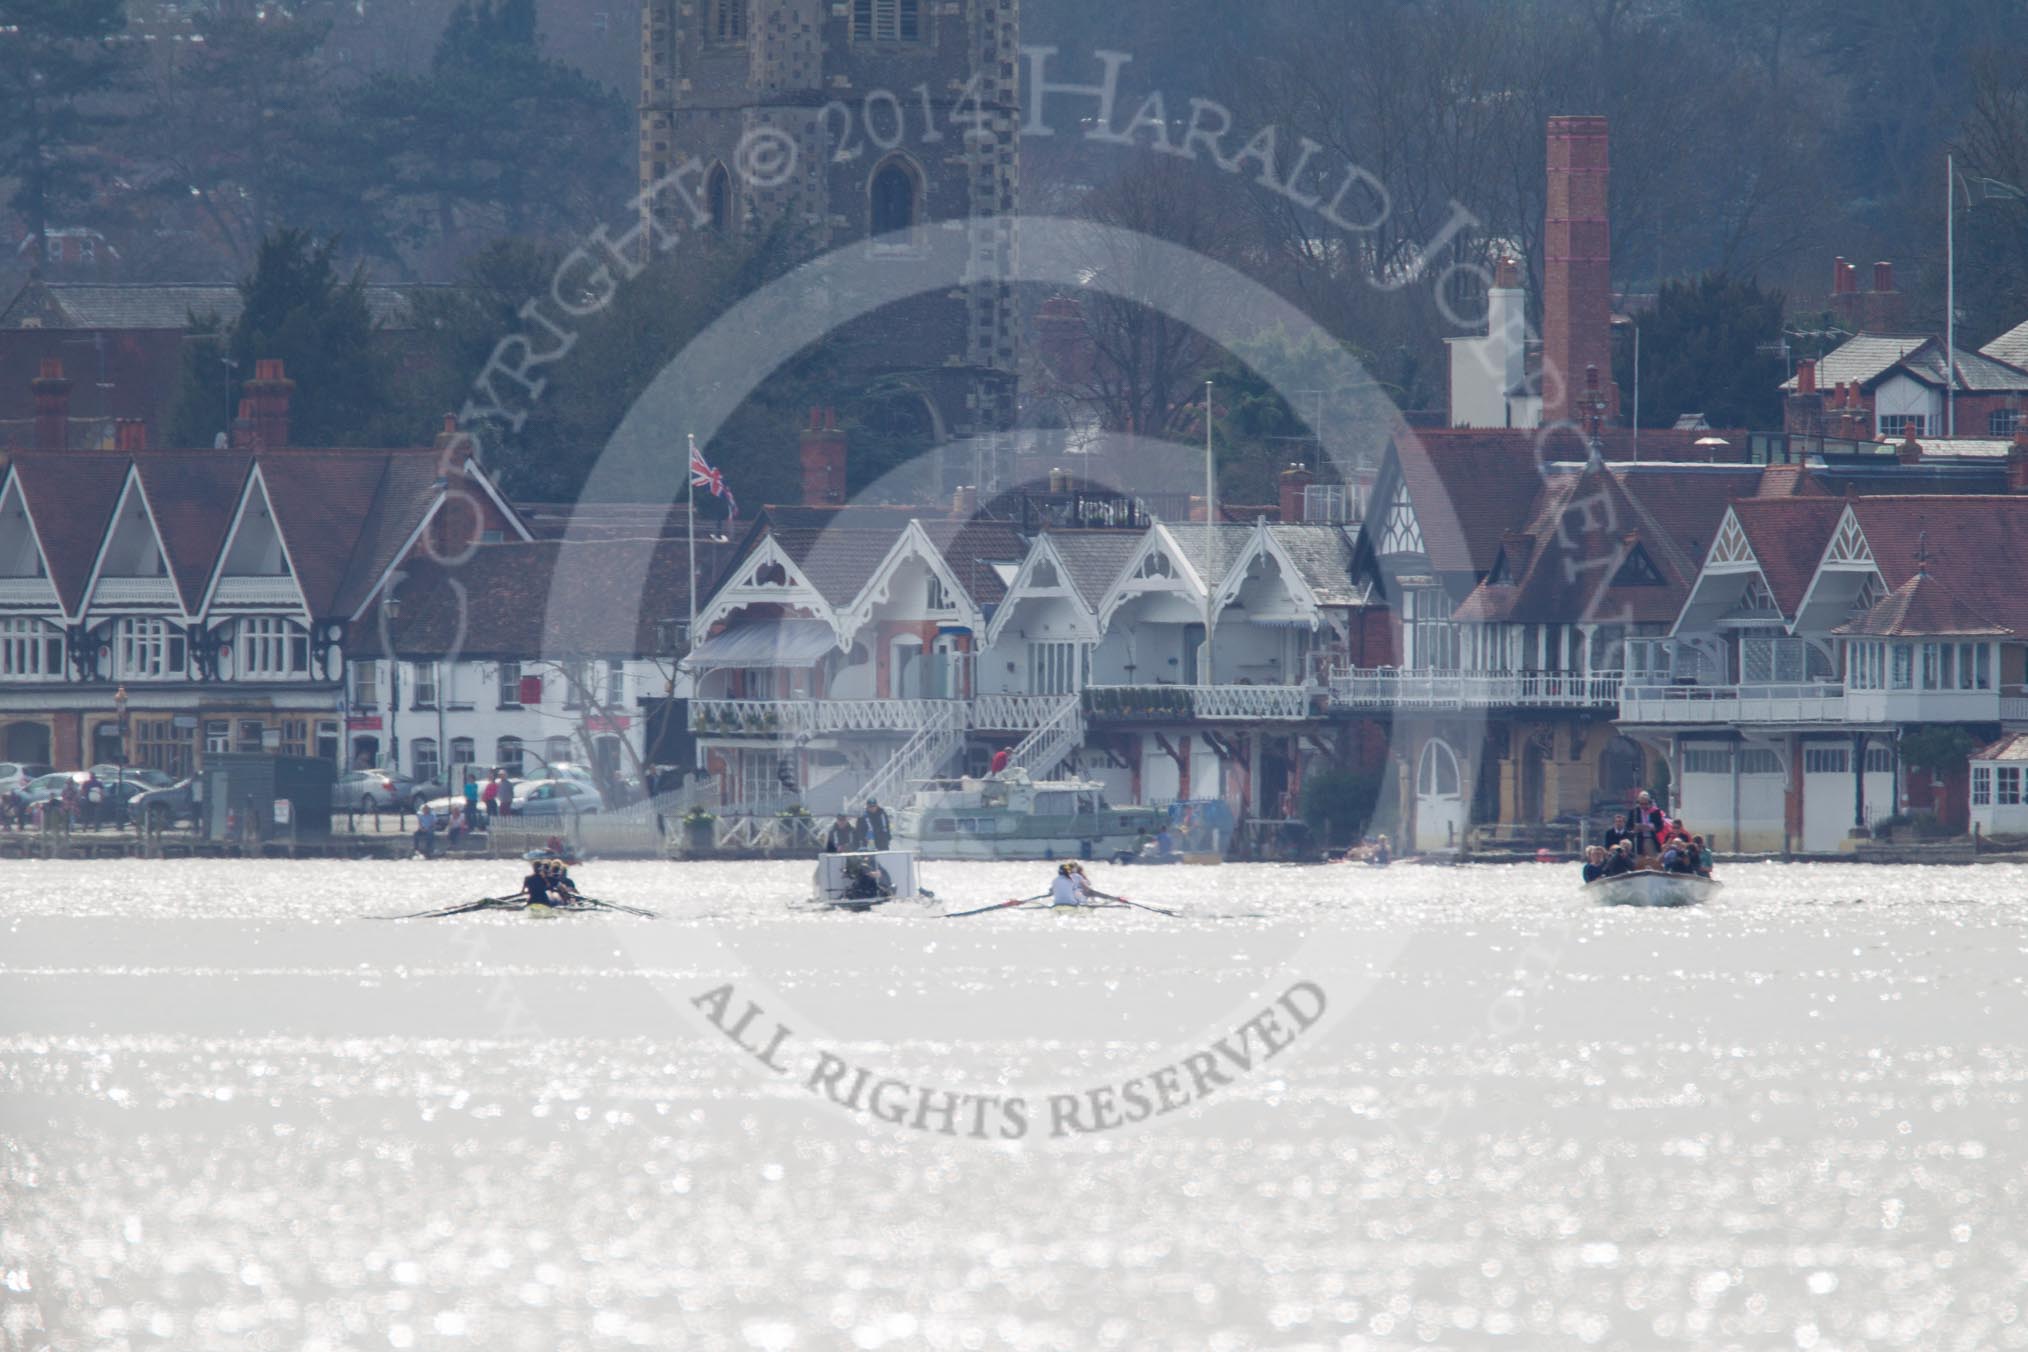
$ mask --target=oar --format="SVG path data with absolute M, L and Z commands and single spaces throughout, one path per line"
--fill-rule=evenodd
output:
M 422 918 L 441 918 L 484 909 L 509 907 L 526 903 L 527 898 L 525 892 L 502 897 L 483 898 L 476 901 L 443 908 L 402 915 L 367 917 L 384 920 L 402 920 Z
M 1087 894 L 1135 908 L 1177 919 L 1179 912 L 1155 907 L 1136 902 L 1121 896 L 1110 894 L 1087 888 Z
M 1047 899 L 1050 894 L 1041 894 L 1040 896 L 1021 899 L 1014 899 L 970 910 L 946 914 L 945 918 L 961 918 L 1019 906 L 1033 902 Z
M 658 913 L 654 911 L 601 900 L 580 894 L 573 894 L 573 899 L 595 908 L 605 909 L 633 915 L 644 918 L 658 918 Z

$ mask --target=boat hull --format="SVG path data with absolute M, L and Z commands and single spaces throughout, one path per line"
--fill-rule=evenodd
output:
M 1676 874 L 1655 870 L 1643 870 L 1596 880 L 1585 885 L 1585 894 L 1599 905 L 1646 907 L 1678 907 L 1701 904 L 1709 900 L 1723 886 L 1715 880 L 1693 874 Z

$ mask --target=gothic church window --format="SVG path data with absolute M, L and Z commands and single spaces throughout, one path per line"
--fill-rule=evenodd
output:
M 711 0 L 709 7 L 708 35 L 712 41 L 730 43 L 743 42 L 746 36 L 746 0 Z
M 921 40 L 920 0 L 853 0 L 852 37 L 857 40 L 915 42 Z
M 710 228 L 717 233 L 724 233 L 730 228 L 732 213 L 730 175 L 723 164 L 715 164 L 706 179 L 706 206 Z

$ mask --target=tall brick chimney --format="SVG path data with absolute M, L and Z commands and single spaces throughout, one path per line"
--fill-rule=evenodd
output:
M 1547 131 L 1547 205 L 1544 242 L 1543 349 L 1543 424 L 1578 421 L 1586 367 L 1612 370 L 1609 218 L 1608 214 L 1609 150 L 1606 118 L 1595 116 L 1560 116 L 1549 119 Z M 1617 412 L 1617 390 L 1607 381 L 1608 413 Z
M 803 504 L 810 506 L 842 505 L 845 499 L 847 448 L 846 437 L 837 427 L 835 409 L 813 408 L 810 412 L 810 425 L 800 436 L 800 455 L 803 484 Z
M 1281 522 L 1289 524 L 1303 523 L 1305 519 L 1305 491 L 1314 481 L 1314 476 L 1308 468 L 1299 464 L 1292 464 L 1279 475 L 1279 501 Z
M 71 381 L 65 377 L 60 358 L 44 358 L 40 363 L 39 374 L 31 383 L 35 418 L 34 445 L 37 450 L 69 450 Z
M 290 406 L 295 383 L 286 376 L 283 361 L 278 359 L 257 359 L 254 378 L 245 385 L 244 392 L 253 422 L 253 434 L 258 448 L 270 451 L 284 449 L 290 445 Z

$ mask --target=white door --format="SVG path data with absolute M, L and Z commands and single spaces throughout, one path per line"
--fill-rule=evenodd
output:
M 1419 760 L 1417 776 L 1416 831 L 1415 847 L 1419 850 L 1441 849 L 1461 845 L 1466 822 L 1465 805 L 1462 793 L 1462 778 L 1455 753 L 1440 739 L 1426 743 Z
M 897 699 L 919 699 L 923 697 L 923 656 L 921 640 L 914 636 L 901 636 L 893 640 L 890 652 L 890 685 L 891 697 Z

